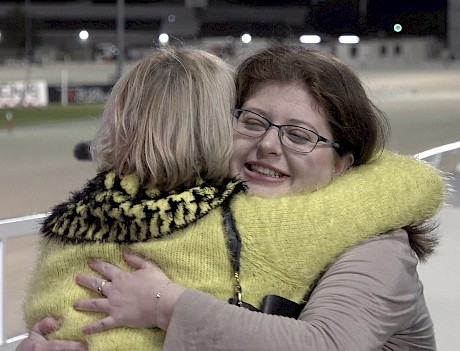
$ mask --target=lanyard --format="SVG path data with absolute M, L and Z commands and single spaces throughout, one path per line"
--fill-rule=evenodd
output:
M 242 297 L 242 289 L 240 281 L 240 260 L 241 250 L 242 244 L 240 235 L 236 227 L 236 223 L 232 212 L 229 205 L 229 201 L 225 201 L 222 205 L 223 212 L 224 230 L 226 234 L 227 238 L 227 242 L 228 248 L 231 254 L 235 280 L 236 281 L 235 288 L 235 292 L 236 304 L 241 308 L 243 304 Z

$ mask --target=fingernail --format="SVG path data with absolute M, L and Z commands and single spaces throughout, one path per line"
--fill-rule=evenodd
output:
M 58 319 L 56 319 L 55 322 L 55 324 L 53 328 L 54 330 L 58 330 L 62 325 L 62 321 Z
M 93 265 L 97 263 L 98 261 L 96 259 L 90 258 L 92 259 L 88 259 L 88 265 Z

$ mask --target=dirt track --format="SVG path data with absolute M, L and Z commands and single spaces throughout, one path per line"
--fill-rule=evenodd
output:
M 92 139 L 98 121 L 81 121 L 69 123 L 49 124 L 31 127 L 14 129 L 11 133 L 7 133 L 5 129 L 0 129 L 0 162 L 1 166 L 0 179 L 0 219 L 4 219 L 31 214 L 47 212 L 54 205 L 68 197 L 70 192 L 81 187 L 84 182 L 95 174 L 95 169 L 93 163 L 78 161 L 73 156 L 73 148 L 77 142 Z M 5 334 L 7 338 L 23 333 L 25 329 L 21 320 L 21 304 L 29 270 L 34 265 L 35 249 L 35 236 L 7 240 L 6 248 L 5 297 L 6 301 Z

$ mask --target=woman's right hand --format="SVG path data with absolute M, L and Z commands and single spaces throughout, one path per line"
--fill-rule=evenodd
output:
M 88 346 L 84 343 L 76 341 L 60 340 L 47 340 L 46 335 L 59 328 L 59 322 L 55 319 L 51 317 L 45 317 L 36 323 L 33 327 L 27 338 L 25 339 L 17 346 L 16 351 L 88 351 Z

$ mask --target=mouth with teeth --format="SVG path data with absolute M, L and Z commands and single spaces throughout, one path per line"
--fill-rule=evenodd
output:
M 282 173 L 276 172 L 274 170 L 258 165 L 250 164 L 246 164 L 247 169 L 251 171 L 262 175 L 267 177 L 276 178 L 281 178 L 286 176 Z

